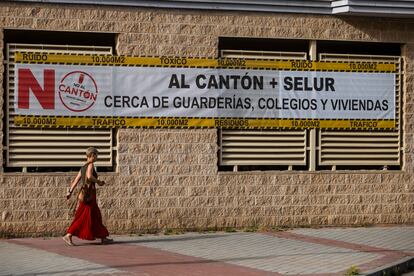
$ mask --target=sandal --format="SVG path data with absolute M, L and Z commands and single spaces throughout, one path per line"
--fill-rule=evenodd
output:
M 68 236 L 64 235 L 66 236 L 63 236 L 62 238 L 65 242 L 66 244 L 70 246 L 74 246 L 75 245 Z
M 113 239 L 107 238 L 106 237 L 101 239 L 101 243 L 104 244 L 110 243 L 114 241 Z

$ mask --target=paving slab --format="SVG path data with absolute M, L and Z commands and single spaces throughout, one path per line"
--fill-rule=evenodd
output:
M 150 241 L 146 241 L 143 237 L 139 245 L 159 249 L 184 255 L 188 255 L 197 257 L 256 269 L 271 272 L 275 272 L 288 275 L 305 274 L 313 274 L 336 273 L 340 272 L 346 267 L 367 263 L 382 257 L 381 254 L 361 252 L 345 248 L 334 247 L 296 240 L 284 238 L 258 233 L 240 233 L 213 235 L 209 234 L 198 234 L 191 233 L 183 235 L 168 237 L 155 237 Z M 321 266 L 320 262 L 328 262 L 329 266 Z M 129 241 L 132 239 L 123 237 L 123 241 Z
M 354 244 L 371 246 L 386 249 L 402 251 L 412 254 L 414 253 L 414 226 L 402 226 L 400 227 L 379 227 L 357 228 L 332 228 L 310 229 L 297 229 L 290 231 L 292 233 L 332 240 L 346 242 Z
M 0 242 L 0 275 L 101 275 L 108 274 L 113 275 L 120 274 L 120 270 L 81 259 L 70 257 L 37 249 L 8 242 Z
M 187 233 L 179 235 L 132 235 L 114 236 L 115 242 L 108 245 L 101 245 L 97 242 L 74 240 L 77 246 L 69 247 L 59 238 L 28 238 L 0 240 L 0 275 L 134 275 L 149 276 L 170 275 L 197 276 L 224 275 L 228 276 L 297 275 L 307 276 L 312 275 L 324 276 L 331 275 L 344 275 L 351 266 L 357 266 L 362 274 L 382 275 L 377 273 L 403 263 L 414 263 L 414 226 L 396 226 L 392 227 L 348 228 L 296 229 L 287 231 L 247 233 L 243 232 L 229 233 L 220 232 L 210 233 Z

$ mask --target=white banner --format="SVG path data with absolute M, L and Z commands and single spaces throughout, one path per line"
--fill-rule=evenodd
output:
M 15 111 L 17 115 L 63 116 L 140 117 L 234 118 L 299 119 L 364 119 L 391 120 L 395 119 L 395 73 L 324 72 L 318 71 L 287 71 L 242 69 L 139 67 L 59 65 L 47 64 L 16 64 L 15 85 Z

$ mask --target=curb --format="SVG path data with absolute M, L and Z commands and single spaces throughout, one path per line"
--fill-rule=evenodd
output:
M 389 264 L 361 274 L 361 275 L 372 276 L 376 276 L 395 275 L 400 275 L 403 273 L 409 272 L 414 269 L 414 258 L 413 256 L 409 256 L 402 259 L 393 263 Z

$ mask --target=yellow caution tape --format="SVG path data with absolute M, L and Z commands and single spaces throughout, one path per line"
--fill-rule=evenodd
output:
M 82 65 L 107 66 L 129 66 L 152 67 L 207 68 L 221 68 L 258 69 L 287 70 L 298 71 L 333 71 L 356 72 L 371 72 L 394 73 L 398 70 L 397 64 L 392 62 L 379 62 L 363 61 L 359 62 L 343 61 L 312 61 L 302 60 L 242 59 L 224 58 L 220 59 L 200 58 L 172 57 L 142 57 L 99 55 L 67 54 L 15 52 L 15 62 L 20 63 Z
M 235 129 L 265 129 L 269 128 L 276 129 L 335 129 L 360 130 L 392 130 L 396 128 L 396 120 L 357 120 L 349 119 L 345 120 L 325 119 L 315 120 L 317 119 L 255 119 L 233 118 L 173 118 L 169 117 L 153 118 L 108 117 L 58 117 L 36 116 L 23 116 L 19 115 L 14 117 L 14 125 L 24 127 L 41 127 L 45 128 L 58 127 L 86 127 L 109 128 L 212 128 Z

